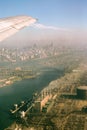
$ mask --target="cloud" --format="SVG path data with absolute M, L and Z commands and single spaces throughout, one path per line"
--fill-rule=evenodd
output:
M 55 27 L 56 26 L 47 26 L 43 24 L 35 23 L 36 24 L 32 24 L 32 27 L 40 29 L 49 29 L 54 30 L 65 31 L 69 29 Z

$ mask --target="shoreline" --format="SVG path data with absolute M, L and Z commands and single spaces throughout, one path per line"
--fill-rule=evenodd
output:
M 0 88 L 5 87 L 6 87 L 13 84 L 18 81 L 21 81 L 25 79 L 31 79 L 38 78 L 36 77 L 40 75 L 41 74 L 37 74 L 35 75 L 29 76 L 31 75 L 27 76 L 22 77 L 24 78 L 20 77 L 14 76 L 7 78 L 9 79 L 4 79 L 0 80 Z

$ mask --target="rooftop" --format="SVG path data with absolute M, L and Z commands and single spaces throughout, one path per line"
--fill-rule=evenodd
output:
M 84 90 L 87 90 L 87 86 L 81 86 L 76 89 Z

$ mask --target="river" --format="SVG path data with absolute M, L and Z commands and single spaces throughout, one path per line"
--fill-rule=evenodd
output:
M 40 91 L 45 87 L 52 81 L 58 78 L 64 74 L 63 71 L 60 71 L 56 69 L 51 68 L 53 69 L 48 69 L 48 71 L 43 71 L 43 73 L 41 75 L 34 79 L 29 79 L 16 82 L 13 84 L 12 85 L 1 88 L 0 89 L 0 130 L 3 130 L 10 125 L 11 125 L 11 123 L 13 122 L 13 118 L 12 120 L 10 113 L 10 109 L 13 107 L 13 104 L 18 103 L 19 103 L 23 100 L 25 101 L 31 98 L 32 98 L 33 93 L 37 91 Z

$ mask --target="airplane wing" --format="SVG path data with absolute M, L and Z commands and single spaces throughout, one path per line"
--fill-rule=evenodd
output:
M 14 34 L 23 28 L 30 25 L 31 24 L 37 21 L 36 20 L 36 19 L 33 18 L 28 16 L 13 16 L 15 17 L 1 18 L 0 21 L 0 41 L 2 41 L 10 36 Z

